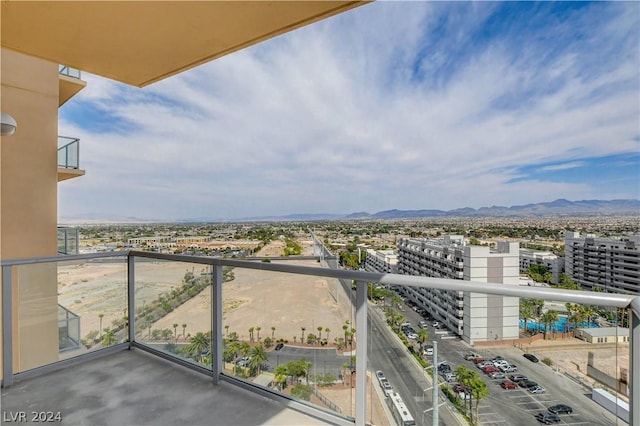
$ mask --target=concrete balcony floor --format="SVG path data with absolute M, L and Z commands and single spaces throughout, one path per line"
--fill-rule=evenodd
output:
M 116 426 L 155 425 L 321 425 L 325 422 L 292 409 L 281 403 L 225 382 L 213 385 L 211 378 L 139 350 L 122 351 L 38 376 L 14 382 L 13 386 L 2 389 L 0 423 L 9 424 L 11 417 L 26 411 L 26 422 L 14 420 L 18 424 L 30 424 L 32 412 L 60 412 L 63 425 L 112 425 Z

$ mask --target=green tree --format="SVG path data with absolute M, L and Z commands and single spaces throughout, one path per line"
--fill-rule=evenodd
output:
M 211 348 L 211 341 L 210 337 L 206 333 L 198 332 L 189 339 L 189 343 L 184 349 L 184 353 L 194 359 L 199 359 L 197 360 L 202 361 L 203 353 Z
M 421 347 L 427 342 L 429 338 L 427 330 L 423 329 L 420 329 L 418 333 L 418 337 L 417 340 Z
M 182 334 L 184 340 L 186 337 L 186 331 L 187 325 L 188 324 L 184 323 L 180 326 L 182 326 L 183 333 Z
M 324 327 L 320 326 L 318 328 L 317 326 L 318 334 L 318 342 L 320 342 L 322 338 L 322 334 L 323 328 Z
M 544 339 L 546 339 L 547 334 L 552 324 L 555 324 L 559 317 L 558 312 L 554 310 L 549 310 L 542 315 L 541 314 L 540 320 L 544 326 Z
M 299 384 L 292 388 L 291 393 L 292 396 L 299 399 L 308 401 L 313 391 L 312 387 L 308 385 L 303 384 Z
M 254 327 L 252 326 L 253 327 L 249 327 L 248 331 L 249 335 L 249 338 L 252 343 L 254 339 L 253 337 Z
M 179 325 L 180 324 L 174 323 L 173 326 L 175 339 L 177 343 L 177 329 Z
M 109 346 L 114 345 L 117 341 L 117 339 L 114 331 L 110 330 L 109 328 L 105 328 L 104 333 L 102 337 L 102 346 L 106 347 Z
M 520 317 L 523 318 L 524 324 L 524 328 L 525 334 L 528 330 L 528 319 L 534 317 L 534 305 L 532 299 L 520 298 Z
M 325 328 L 326 337 L 324 338 L 328 341 L 326 342 L 329 342 L 329 334 L 331 330 L 327 327 L 328 328 Z
M 268 360 L 268 356 L 262 344 L 259 344 L 252 348 L 250 352 L 251 358 L 249 362 L 249 366 L 253 369 L 257 369 L 257 375 L 259 375 L 262 367 L 266 362 Z
M 259 343 L 260 339 L 260 334 L 261 328 L 260 326 L 256 326 L 255 330 L 256 330 L 257 336 L 257 340 Z
M 276 328 L 277 327 L 273 326 L 271 328 L 272 336 L 271 334 L 272 339 L 274 339 L 274 335 Z
M 489 396 L 489 392 L 488 388 L 486 384 L 483 380 L 477 377 L 470 381 L 469 385 L 471 389 L 471 394 L 474 399 L 475 397 L 475 402 L 476 420 L 479 416 L 479 404 L 481 400 L 486 398 Z

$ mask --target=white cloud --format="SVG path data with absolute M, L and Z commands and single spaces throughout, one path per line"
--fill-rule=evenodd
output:
M 615 57 L 620 59 L 595 75 L 583 68 L 597 58 L 598 52 L 573 49 L 542 59 L 535 55 L 543 49 L 532 34 L 531 45 L 521 49 L 506 37 L 489 42 L 474 39 L 474 30 L 482 27 L 496 5 L 455 4 L 448 16 L 446 3 L 375 3 L 322 23 L 287 34 L 140 90 L 88 76 L 88 86 L 73 102 L 84 102 L 126 122 L 129 132 L 96 132 L 88 125 L 62 121 L 60 128 L 82 140 L 82 164 L 88 175 L 61 185 L 61 214 L 99 210 L 158 219 L 197 216 L 232 217 L 301 212 L 347 212 L 365 210 L 474 207 L 496 204 L 512 205 L 558 198 L 609 198 L 607 193 L 598 192 L 587 182 L 579 184 L 534 180 L 512 182 L 519 167 L 548 163 L 563 163 L 538 170 L 546 171 L 580 165 L 582 159 L 638 150 L 638 54 Z M 627 33 L 614 24 L 604 24 L 592 37 L 604 46 L 626 37 L 637 22 L 620 12 L 614 18 L 623 20 Z M 434 29 L 446 16 L 451 35 L 442 40 Z M 454 58 L 447 52 L 454 41 L 466 47 Z

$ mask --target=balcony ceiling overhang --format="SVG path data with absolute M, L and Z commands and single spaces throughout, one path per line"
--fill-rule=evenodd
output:
M 136 86 L 142 87 L 227 54 L 367 3 L 360 1 L 93 1 L 3 1 L 1 7 L 1 43 L 3 47 Z

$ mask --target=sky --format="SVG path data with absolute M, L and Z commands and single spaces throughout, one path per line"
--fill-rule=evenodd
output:
M 384 2 L 380 0 L 245 49 L 140 89 L 84 73 L 88 86 L 60 109 L 59 135 L 80 137 L 80 165 L 87 175 L 59 184 L 59 217 L 66 218 L 122 216 L 153 220 L 226 219 L 308 213 L 344 214 L 399 209 L 449 209 L 498 205 L 509 206 L 563 199 L 640 199 L 640 2 Z

